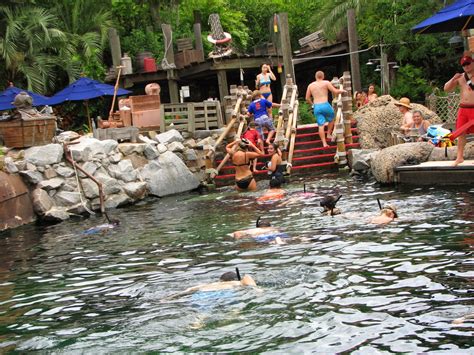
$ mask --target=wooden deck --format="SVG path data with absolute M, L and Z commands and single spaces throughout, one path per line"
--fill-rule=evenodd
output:
M 437 161 L 425 162 L 418 165 L 404 166 L 397 167 L 395 170 L 396 174 L 396 182 L 401 184 L 414 185 L 474 185 L 474 160 L 467 160 L 455 167 L 452 166 L 453 161 Z

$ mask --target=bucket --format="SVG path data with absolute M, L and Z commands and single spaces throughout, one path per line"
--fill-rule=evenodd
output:
M 133 73 L 132 64 L 131 58 L 129 57 L 127 53 L 126 54 L 125 52 L 124 57 L 121 58 L 121 66 L 123 66 L 122 73 L 124 75 L 132 74 Z
M 136 69 L 138 73 L 143 72 L 145 71 L 144 64 L 144 59 L 152 57 L 152 53 L 150 52 L 140 52 L 136 57 Z
M 156 72 L 157 70 L 156 62 L 154 58 L 153 58 L 148 57 L 144 58 L 144 71 L 147 72 Z

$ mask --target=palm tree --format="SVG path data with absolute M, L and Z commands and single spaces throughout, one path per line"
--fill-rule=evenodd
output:
M 9 81 L 19 82 L 30 90 L 45 93 L 52 85 L 56 76 L 55 69 L 58 63 L 59 52 L 64 50 L 66 39 L 65 33 L 56 27 L 58 19 L 46 10 L 36 7 L 25 6 L 12 8 L 8 7 L 0 7 L 0 69 L 0 76 Z

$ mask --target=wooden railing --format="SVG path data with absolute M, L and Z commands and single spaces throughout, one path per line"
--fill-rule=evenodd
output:
M 163 132 L 170 129 L 171 127 L 180 131 L 193 132 L 197 130 L 204 130 L 217 129 L 224 126 L 221 107 L 219 101 L 202 101 L 204 102 L 199 102 L 176 104 L 161 104 L 160 109 L 160 131 Z

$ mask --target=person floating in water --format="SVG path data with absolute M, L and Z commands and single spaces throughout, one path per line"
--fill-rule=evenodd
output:
M 191 287 L 183 291 L 165 298 L 167 300 L 177 298 L 188 295 L 194 294 L 198 292 L 212 292 L 226 290 L 231 290 L 242 287 L 256 287 L 257 285 L 254 279 L 249 275 L 245 275 L 241 278 L 237 267 L 235 272 L 227 272 L 221 275 L 219 281 L 211 283 L 203 284 Z
M 276 228 L 271 226 L 271 223 L 267 221 L 262 221 L 259 216 L 256 223 L 256 228 L 252 228 L 250 229 L 237 231 L 232 233 L 232 236 L 237 239 L 251 238 L 258 242 L 273 242 L 280 245 L 285 243 L 282 238 L 288 238 L 289 236 L 285 233 Z
M 102 224 L 94 227 L 92 227 L 83 232 L 82 234 L 87 235 L 89 235 L 101 233 L 103 234 L 107 232 L 108 230 L 113 229 L 119 225 L 120 221 L 116 219 L 109 219 L 109 223 Z
M 370 221 L 371 224 L 387 224 L 395 220 L 398 216 L 396 207 L 393 205 L 385 205 L 380 211 L 380 215 L 373 218 Z

